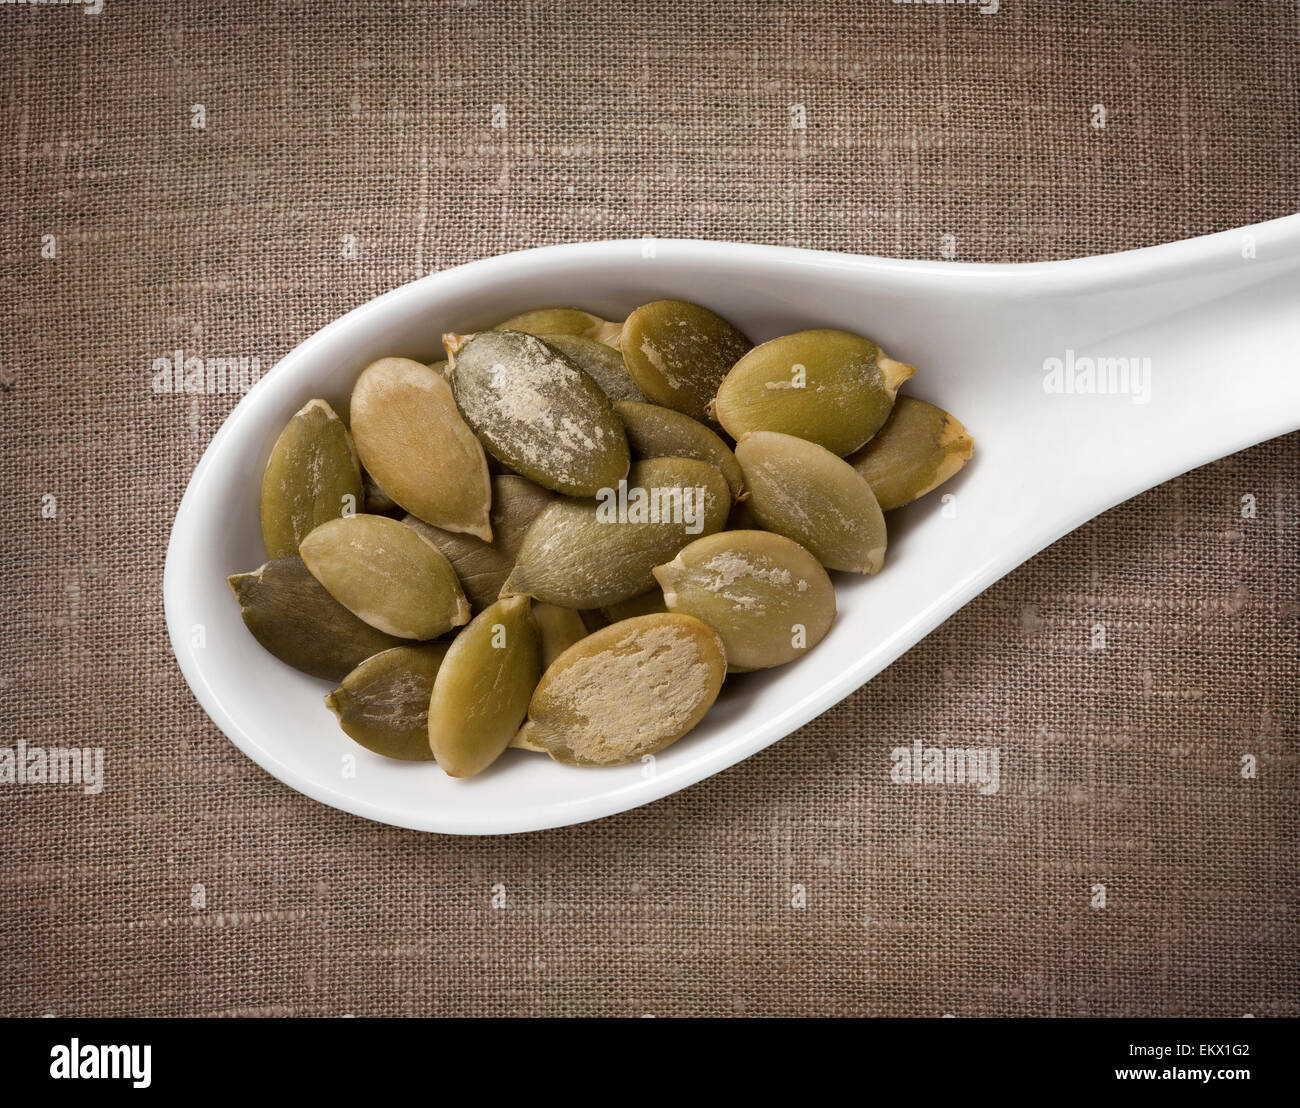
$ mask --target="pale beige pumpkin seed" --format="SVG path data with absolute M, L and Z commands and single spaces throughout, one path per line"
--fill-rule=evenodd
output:
M 888 421 L 860 451 L 846 459 L 870 484 L 882 509 L 886 511 L 900 507 L 933 490 L 958 472 L 973 454 L 973 440 L 961 423 L 942 409 L 921 400 L 904 396 L 898 398 Z
M 400 760 L 429 761 L 433 759 L 428 737 L 428 710 L 435 676 L 448 649 L 449 643 L 437 642 L 391 648 L 365 660 L 347 675 L 337 687 L 325 697 L 326 706 L 335 714 L 343 731 L 358 744 L 375 753 Z
M 727 661 L 733 670 L 752 670 L 783 664 L 802 656 L 824 638 L 835 618 L 835 592 L 825 569 L 811 553 L 784 536 L 763 531 L 728 531 L 700 539 L 685 547 L 672 562 L 655 568 L 669 610 L 701 618 L 720 634 L 725 644 Z
M 755 432 L 745 435 L 737 445 L 737 457 L 745 473 L 752 512 L 764 528 L 784 535 L 803 545 L 829 569 L 872 574 L 879 572 L 883 565 L 887 539 L 884 517 L 868 482 L 850 464 L 813 442 L 775 432 Z
M 291 418 L 274 444 L 263 476 L 260 510 L 263 537 L 271 559 L 295 554 L 302 539 L 321 522 L 363 509 L 363 482 L 357 454 L 349 431 L 331 406 L 323 398 L 310 401 Z
M 470 777 L 483 771 L 499 757 L 519 730 L 541 671 L 539 638 L 526 597 L 505 597 L 483 611 L 453 639 L 434 682 L 428 717 L 428 742 L 437 762 L 450 777 Z
M 487 463 L 481 444 L 459 414 L 448 380 L 429 366 L 403 358 L 384 358 L 368 366 L 358 378 L 351 397 L 352 431 L 362 465 L 389 497 L 408 512 L 445 530 L 472 534 L 487 541 L 492 539 L 489 520 L 491 493 Z
M 726 480 L 715 467 L 692 459 L 664 458 L 634 463 L 625 488 L 607 491 L 600 501 L 561 498 L 548 505 L 531 524 L 503 593 L 522 593 L 552 604 L 579 609 L 597 608 L 637 596 L 654 587 L 652 568 L 667 559 L 698 534 L 709 534 L 722 528 L 731 504 Z
M 632 378 L 650 401 L 702 420 L 709 418 L 709 407 L 729 370 L 752 346 L 748 338 L 725 319 L 705 307 L 685 301 L 661 300 L 642 306 L 632 313 L 624 324 L 619 345 Z
M 470 535 L 458 534 L 433 527 L 408 514 L 402 522 L 414 528 L 435 545 L 449 560 L 473 609 L 479 611 L 495 602 L 511 570 L 528 527 L 554 495 L 525 478 L 511 475 L 492 477 L 493 501 L 491 516 L 493 541 L 489 543 Z
M 546 668 L 562 653 L 575 643 L 585 637 L 589 632 L 580 612 L 540 602 L 532 604 L 532 615 L 540 633 L 542 668 Z
M 542 334 L 540 338 L 569 358 L 593 379 L 611 401 L 644 401 L 645 397 L 630 376 L 620 352 L 615 348 L 595 340 L 572 335 Z
M 627 474 L 630 457 L 624 429 L 612 405 L 595 381 L 568 358 L 536 336 L 517 331 L 484 331 L 472 336 L 444 335 L 450 361 L 450 378 L 459 409 L 491 454 L 514 471 L 549 489 L 571 496 L 594 496 L 600 488 L 614 485 Z
M 297 555 L 275 559 L 248 573 L 232 575 L 227 580 L 241 607 L 243 621 L 260 645 L 281 661 L 312 676 L 338 682 L 369 656 L 402 644 L 402 640 L 369 626 L 335 600 L 311 574 Z
M 368 624 L 399 638 L 422 640 L 433 638 L 467 622 L 471 611 L 449 561 L 433 543 L 409 527 L 389 517 L 361 514 L 324 523 L 307 536 L 300 548 L 300 555 L 311 573 L 337 601 Z
M 806 331 L 778 338 L 754 348 L 736 363 L 719 386 L 713 414 L 735 440 L 752 431 L 777 431 L 814 441 L 840 457 L 859 449 L 882 426 L 890 414 L 899 385 L 914 374 L 914 368 L 887 357 L 872 340 L 844 331 L 824 329 Z
M 614 405 L 624 425 L 633 457 L 639 460 L 658 457 L 685 457 L 704 461 L 718 468 L 728 482 L 734 500 L 740 499 L 745 491 L 742 471 L 732 451 L 716 433 L 699 421 L 683 413 L 656 404 L 629 402 L 619 402 Z
M 556 761 L 576 765 L 619 765 L 657 753 L 690 731 L 714 703 L 726 673 L 726 658 L 720 637 L 705 623 L 688 615 L 654 614 L 621 621 L 590 635 L 562 654 L 544 673 L 529 704 L 528 719 L 515 744 L 549 753 Z
M 572 308 L 548 308 L 529 311 L 513 317 L 496 326 L 493 330 L 514 330 L 541 336 L 556 334 L 572 335 L 597 341 L 610 346 L 617 347 L 622 327 L 622 322 L 611 322 L 583 310 Z

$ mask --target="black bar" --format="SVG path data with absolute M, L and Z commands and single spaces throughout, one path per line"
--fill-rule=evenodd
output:
M 396 1019 L 244 1020 L 86 1019 L 13 1019 L 0 1025 L 0 1069 L 8 1088 L 77 1093 L 86 1098 L 158 1091 L 168 1094 L 243 1090 L 266 1094 L 377 1092 L 411 1082 L 438 1099 L 452 1074 L 496 1088 L 513 1080 L 549 1087 L 638 1088 L 641 1081 L 678 1087 L 698 1065 L 736 1081 L 764 1081 L 776 1068 L 784 1079 L 821 1085 L 836 1070 L 863 1092 L 888 1089 L 902 1077 L 928 1095 L 948 1089 L 960 1093 L 1034 1087 L 1084 1093 L 1130 1087 L 1187 1092 L 1197 1088 L 1249 1097 L 1295 1079 L 1297 1021 L 1264 1019 L 1110 1020 L 891 1019 L 883 1020 L 630 1020 L 537 1021 Z M 148 1076 L 106 1077 L 89 1076 L 97 1067 L 127 1060 L 126 1051 L 102 1051 L 106 1047 L 136 1046 L 134 1073 L 141 1075 L 148 1045 Z M 66 1073 L 75 1045 L 80 1077 L 52 1076 Z

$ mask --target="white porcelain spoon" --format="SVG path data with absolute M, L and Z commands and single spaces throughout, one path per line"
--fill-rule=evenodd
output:
M 855 690 L 989 585 L 1062 535 L 1119 502 L 1190 468 L 1300 427 L 1300 215 L 1257 226 L 1128 253 L 1042 264 L 988 265 L 888 260 L 776 247 L 672 240 L 617 241 L 550 247 L 486 259 L 418 280 L 356 309 L 298 346 L 242 399 L 205 452 L 180 505 L 168 550 L 164 586 L 168 630 L 182 671 L 206 712 L 240 749 L 288 785 L 324 803 L 389 824 L 448 833 L 510 833 L 570 824 L 620 812 L 675 792 L 735 763 L 793 731 Z M 289 669 L 262 650 L 245 629 L 225 577 L 264 562 L 256 502 L 267 454 L 284 422 L 308 399 L 323 395 L 344 411 L 351 384 L 365 364 L 383 355 L 439 358 L 441 333 L 478 329 L 532 307 L 574 304 L 615 320 L 639 304 L 663 297 L 700 301 L 733 321 L 757 341 L 813 326 L 861 331 L 919 370 L 905 390 L 954 412 L 976 439 L 975 458 L 950 484 L 892 516 L 886 568 L 869 580 L 836 575 L 839 615 L 831 634 L 799 663 L 732 681 L 702 726 L 649 763 L 609 769 L 568 769 L 541 755 L 512 750 L 479 779 L 450 780 L 434 765 L 391 762 L 353 745 L 321 702 L 328 686 Z M 1128 378 L 1121 380 L 1117 362 L 1103 365 L 1112 392 L 1086 392 L 1088 359 L 1129 358 Z

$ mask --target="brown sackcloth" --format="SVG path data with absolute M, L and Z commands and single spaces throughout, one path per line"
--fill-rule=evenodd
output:
M 681 794 L 596 824 L 508 838 L 452 839 L 386 828 L 324 807 L 284 787 L 233 748 L 197 706 L 171 657 L 160 598 L 164 543 L 187 478 L 236 397 L 155 395 L 151 364 L 171 352 L 256 356 L 265 368 L 323 324 L 380 293 L 440 267 L 536 244 L 647 235 L 754 241 L 937 260 L 949 234 L 958 260 L 1039 261 L 1154 244 L 1291 214 L 1300 198 L 1297 6 L 1288 0 L 1002 0 L 1000 10 L 887 2 L 636 4 L 315 0 L 225 3 L 105 1 L 104 12 L 0 4 L 0 285 L 0 744 L 104 746 L 106 787 L 95 797 L 68 786 L 0 784 L 0 1014 L 803 1014 L 1014 1015 L 1299 1014 L 1298 834 L 1300 436 L 1267 443 L 1168 483 L 1090 523 L 1002 581 L 857 694 L 770 750 Z M 889 749 L 916 741 L 1000 746 L 1004 783 L 998 795 L 891 784 Z M 1107 650 L 1088 649 L 1095 622 L 1107 627 Z

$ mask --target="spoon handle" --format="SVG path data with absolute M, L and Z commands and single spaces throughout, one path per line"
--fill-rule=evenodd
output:
M 1050 281 L 1041 291 L 1047 318 L 1066 316 L 1059 334 L 1073 336 L 1065 349 L 1044 352 L 1041 364 L 1042 405 L 1068 408 L 1067 425 L 1057 426 L 1057 446 L 1077 450 L 1074 475 L 1097 486 L 1113 503 L 1185 470 L 1300 427 L 1300 215 L 1260 225 L 1134 253 L 1063 264 L 1069 303 L 1062 303 Z
M 1002 535 L 1014 534 L 1032 551 L 1104 510 L 1191 468 L 1300 427 L 1300 215 L 1260 225 L 1128 253 L 1029 265 L 928 267 L 891 274 L 918 295 L 928 294 L 942 323 L 919 333 L 916 319 L 883 319 L 903 357 L 918 364 L 917 393 L 959 414 L 976 439 L 975 461 L 949 491 L 995 486 L 1006 495 L 993 521 Z M 924 390 L 926 366 L 943 374 L 932 396 Z M 906 312 L 906 288 L 896 306 Z

